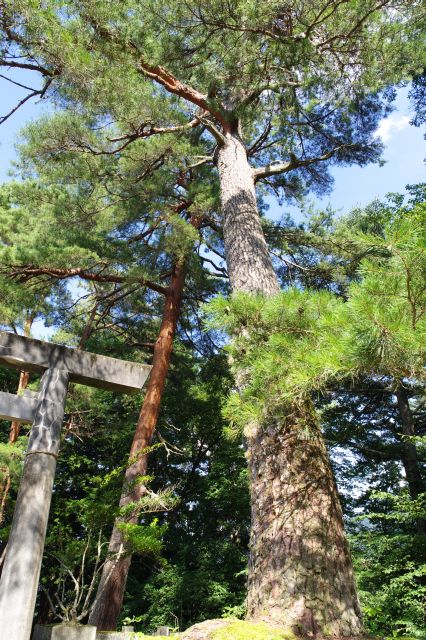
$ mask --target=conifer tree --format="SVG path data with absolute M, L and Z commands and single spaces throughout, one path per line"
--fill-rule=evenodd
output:
M 137 306 L 150 307 L 149 297 L 154 293 L 164 298 L 162 319 L 153 343 L 152 368 L 134 435 L 120 501 L 120 509 L 127 512 L 125 517 L 118 516 L 114 524 L 109 547 L 110 557 L 104 565 L 95 605 L 90 617 L 111 628 L 116 626 L 122 604 L 132 553 L 128 548 L 122 526 L 136 524 L 140 516 L 138 505 L 146 500 L 147 487 L 141 480 L 147 476 L 147 453 L 155 430 L 177 325 L 188 268 L 192 261 L 191 278 L 197 296 L 209 287 L 209 276 L 204 275 L 201 268 L 204 258 L 190 257 L 195 244 L 199 242 L 199 229 L 204 221 L 201 213 L 190 211 L 196 197 L 196 190 L 190 193 L 190 178 L 181 172 L 174 192 L 167 194 L 170 204 L 166 207 L 164 195 L 158 194 L 156 205 L 151 201 L 152 211 L 133 212 L 133 199 L 123 185 L 117 193 L 119 204 L 113 204 L 105 209 L 116 207 L 117 216 L 96 214 L 90 222 L 86 222 L 83 234 L 75 223 L 85 210 L 96 209 L 102 188 L 96 184 L 96 172 L 91 197 L 87 197 L 87 189 L 90 178 L 86 163 L 79 154 L 70 163 L 79 166 L 79 176 L 75 188 L 57 183 L 48 188 L 42 181 L 8 187 L 17 219 L 11 229 L 0 258 L 5 274 L 24 283 L 45 286 L 75 278 L 96 288 L 90 295 L 86 324 L 78 340 L 78 348 L 83 348 L 101 320 L 109 318 L 115 306 L 128 299 L 128 312 L 138 315 Z M 36 208 L 38 213 L 33 225 L 33 235 L 27 238 L 26 221 Z M 57 176 L 68 175 L 67 162 L 62 161 Z M 58 206 L 65 207 L 67 220 L 65 224 Z M 106 195 L 112 188 L 111 183 L 104 183 Z M 111 247 L 111 234 L 118 236 Z M 149 190 L 147 179 L 142 185 Z M 49 225 L 49 235 L 44 234 Z M 86 182 L 82 180 L 86 170 Z
M 354 222 L 365 231 L 349 236 L 359 252 L 369 256 L 362 260 L 355 279 L 347 289 L 345 301 L 327 292 L 288 290 L 266 303 L 259 298 L 235 297 L 231 302 L 219 298 L 210 304 L 214 326 L 226 325 L 230 332 L 240 325 L 251 327 L 251 331 L 240 332 L 231 349 L 235 368 L 243 377 L 245 388 L 243 394 L 232 394 L 226 414 L 236 427 L 242 429 L 251 424 L 256 425 L 265 413 L 275 411 L 282 401 L 304 407 L 314 391 L 321 391 L 348 380 L 361 383 L 366 375 L 376 387 L 384 385 L 388 393 L 394 393 L 398 424 L 402 432 L 390 421 L 388 427 L 400 441 L 399 456 L 406 472 L 409 493 L 413 502 L 412 512 L 419 534 L 424 534 L 424 473 L 416 448 L 416 432 L 409 397 L 412 384 L 424 385 L 425 278 L 425 218 L 424 185 L 411 188 L 411 200 L 405 205 L 401 196 L 395 196 L 389 206 L 374 204 L 363 216 L 360 210 L 343 222 L 333 238 L 340 247 Z
M 4 39 L 2 65 L 38 70 L 44 80 L 38 95 L 56 94 L 69 105 L 78 105 L 92 113 L 93 127 L 104 126 L 111 116 L 120 132 L 111 135 L 108 149 L 96 149 L 78 132 L 73 145 L 92 153 L 120 153 L 145 137 L 202 134 L 205 156 L 192 164 L 216 165 L 220 188 L 226 261 L 233 291 L 272 296 L 280 291 L 259 218 L 255 185 L 266 185 L 290 195 L 310 187 L 324 189 L 329 183 L 326 163 L 365 163 L 379 158 L 380 145 L 371 137 L 384 110 L 381 90 L 400 80 L 425 53 L 413 48 L 420 27 L 421 3 L 401 0 L 376 0 L 296 2 L 238 2 L 231 5 L 220 0 L 207 3 L 155 2 L 47 2 L 41 8 L 23 0 L 2 3 Z M 251 618 L 265 618 L 307 634 L 358 635 L 362 628 L 338 499 L 322 439 L 309 406 L 295 407 L 284 415 L 278 409 L 247 438 L 252 492 L 252 537 L 249 576 L 248 613 Z M 304 436 L 306 430 L 311 434 L 308 448 Z M 300 498 L 305 491 L 310 501 Z

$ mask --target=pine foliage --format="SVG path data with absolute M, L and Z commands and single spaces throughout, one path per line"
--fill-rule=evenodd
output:
M 239 293 L 230 298 L 218 297 L 207 305 L 207 326 L 225 330 L 233 339 L 227 347 L 240 389 L 231 394 L 226 410 L 226 416 L 238 431 L 255 428 L 261 424 L 265 416 L 275 414 L 315 393 L 323 391 L 340 381 L 358 378 L 362 375 L 390 376 L 396 381 L 406 378 L 425 379 L 426 343 L 426 206 L 423 201 L 408 211 L 403 209 L 386 224 L 381 235 L 358 233 L 354 240 L 371 256 L 361 261 L 356 280 L 348 287 L 347 302 L 328 292 L 291 288 L 269 299 Z

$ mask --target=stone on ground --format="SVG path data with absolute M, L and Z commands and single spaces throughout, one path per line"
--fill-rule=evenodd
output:
M 292 632 L 270 626 L 264 623 L 253 623 L 239 620 L 219 619 L 214 620 L 209 620 L 195 625 L 187 630 L 180 636 L 181 640 L 295 640 L 295 636 Z

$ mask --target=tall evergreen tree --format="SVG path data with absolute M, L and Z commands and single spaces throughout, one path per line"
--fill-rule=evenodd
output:
M 93 221 L 86 223 L 86 232 L 90 229 L 91 237 L 81 233 L 70 221 L 81 216 L 80 200 L 84 200 L 86 210 L 97 206 L 100 190 L 94 178 L 92 197 L 86 197 L 90 170 L 84 183 L 82 172 L 74 189 L 69 184 L 64 188 L 57 184 L 45 193 L 42 182 L 9 187 L 18 219 L 9 233 L 10 241 L 3 249 L 1 260 L 4 272 L 13 278 L 28 282 L 62 282 L 74 277 L 97 287 L 90 297 L 90 306 L 86 323 L 78 340 L 78 348 L 83 348 L 101 319 L 109 318 L 116 305 L 128 300 L 127 312 L 138 316 L 137 306 L 150 307 L 149 297 L 156 293 L 164 298 L 162 318 L 153 346 L 152 369 L 130 451 L 129 465 L 126 470 L 120 506 L 126 513 L 124 518 L 119 516 L 113 528 L 109 550 L 110 558 L 104 565 L 95 606 L 89 617 L 101 626 L 115 627 L 120 613 L 132 554 L 126 542 L 123 523 L 129 526 L 138 522 L 140 517 L 138 505 L 146 500 L 147 489 L 142 479 L 147 476 L 147 455 L 157 421 L 181 305 L 187 272 L 192 271 L 189 281 L 196 296 L 208 292 L 210 278 L 201 270 L 203 259 L 191 255 L 194 245 L 199 243 L 199 229 L 205 221 L 201 212 L 192 214 L 189 210 L 196 198 L 195 190 L 189 196 L 190 178 L 180 173 L 175 193 L 168 194 L 170 205 L 166 206 L 166 194 L 158 193 L 156 205 L 151 202 L 152 211 L 133 211 L 133 199 L 121 184 L 119 196 L 120 217 L 96 215 Z M 40 207 L 31 238 L 27 238 L 25 221 L 35 207 Z M 66 206 L 68 222 L 64 227 L 57 205 Z M 79 162 L 81 171 L 88 168 L 78 153 L 74 165 Z M 67 172 L 67 163 L 62 162 L 58 177 Z M 116 235 L 113 249 L 110 245 L 112 234 Z M 48 223 L 50 227 L 48 237 L 43 233 Z M 106 194 L 112 185 L 105 183 Z
M 200 162 L 216 165 L 220 187 L 226 260 L 233 291 L 271 296 L 280 291 L 259 219 L 255 185 L 263 182 L 289 193 L 312 186 L 324 188 L 329 182 L 325 167 L 321 172 L 317 163 L 363 163 L 378 159 L 380 150 L 372 135 L 384 110 L 379 90 L 401 79 L 420 52 L 412 48 L 420 27 L 421 2 L 375 0 L 298 2 L 294 4 L 241 2 L 230 5 L 221 1 L 193 5 L 179 2 L 129 2 L 113 4 L 101 2 L 46 3 L 41 10 L 26 2 L 3 2 L 3 65 L 38 70 L 44 78 L 43 95 L 57 91 L 65 103 L 82 105 L 98 117 L 93 126 L 103 126 L 110 116 L 122 131 L 112 137 L 108 153 L 117 153 L 146 137 L 181 134 L 198 129 L 205 132 L 204 145 L 216 148 Z M 338 499 L 320 432 L 309 405 L 270 415 L 247 438 L 252 492 L 252 530 L 248 604 L 249 617 L 271 620 L 307 634 L 358 635 L 362 628 Z M 77 147 L 101 153 L 77 135 Z M 313 491 L 311 501 L 294 498 Z M 305 429 L 312 435 L 306 447 Z
M 405 470 L 411 505 L 401 503 L 392 516 L 396 521 L 415 522 L 421 545 L 424 538 L 424 468 L 416 448 L 415 422 L 409 398 L 413 386 L 423 386 L 425 377 L 424 333 L 425 329 L 425 203 L 421 199 L 422 185 L 411 189 L 413 197 L 407 205 L 400 196 L 395 196 L 393 206 L 376 206 L 363 218 L 358 211 L 359 222 L 366 230 L 351 238 L 369 257 L 363 259 L 356 278 L 349 287 L 344 301 L 331 293 L 302 291 L 296 288 L 265 301 L 258 297 L 236 296 L 230 301 L 218 298 L 211 305 L 215 327 L 225 323 L 231 332 L 242 326 L 250 327 L 250 331 L 240 331 L 230 349 L 236 370 L 243 380 L 244 393 L 231 395 L 227 410 L 228 416 L 240 429 L 252 424 L 256 426 L 265 413 L 276 411 L 285 400 L 288 407 L 305 406 L 314 391 L 321 391 L 348 379 L 360 384 L 368 375 L 371 387 L 379 388 L 394 396 L 393 415 L 387 417 L 388 424 L 379 423 L 377 427 L 392 432 L 393 455 L 384 442 L 374 451 L 374 441 L 369 453 L 392 460 L 399 459 Z M 348 431 L 362 453 L 364 445 L 368 456 L 369 445 L 356 437 L 357 422 L 352 415 Z M 413 580 L 422 574 L 422 567 L 414 566 L 413 573 L 402 574 L 401 579 Z M 376 213 L 376 222 L 383 220 L 371 234 L 371 213 Z M 418 606 L 413 604 L 413 620 L 419 621 Z M 340 243 L 348 230 L 345 223 L 340 230 Z M 421 597 L 421 592 L 411 592 L 415 602 Z M 421 561 L 421 552 L 417 555 L 416 562 Z M 305 432 L 308 442 L 313 436 Z

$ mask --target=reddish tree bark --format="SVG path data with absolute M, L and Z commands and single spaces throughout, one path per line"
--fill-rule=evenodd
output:
M 0 484 L 0 525 L 3 521 L 4 515 L 11 485 L 11 481 L 10 472 L 8 467 L 2 467 L 0 470 L 3 478 Z M 8 440 L 9 444 L 14 444 L 19 437 L 21 424 L 18 420 L 11 423 Z M 18 395 L 27 388 L 30 376 L 29 372 L 21 371 L 18 386 L 17 393 Z M 29 336 L 33 320 L 33 316 L 28 316 L 24 325 L 24 334 L 27 338 Z M 0 559 L 0 566 L 2 562 Z
M 13 421 L 10 428 L 9 435 L 9 443 L 12 444 L 16 442 L 19 436 L 21 423 L 18 421 Z M 18 395 L 26 389 L 28 385 L 30 376 L 29 372 L 25 371 L 21 371 L 18 386 L 17 393 Z M 28 316 L 25 322 L 24 327 L 24 334 L 27 338 L 30 336 L 31 327 L 33 322 L 33 316 Z
M 0 527 L 2 524 L 4 519 L 4 515 L 7 499 L 9 492 L 11 484 L 10 474 L 10 470 L 8 466 L 2 466 L 0 469 Z M 3 558 L 1 556 L 0 562 L 0 566 L 1 566 Z
M 174 267 L 169 286 L 166 291 L 162 322 L 157 340 L 155 344 L 151 372 L 133 440 L 129 457 L 130 463 L 126 471 L 120 502 L 120 508 L 139 500 L 146 491 L 145 486 L 136 482 L 138 478 L 147 474 L 148 455 L 144 451 L 150 446 L 157 422 L 160 409 L 161 400 L 169 367 L 173 344 L 173 340 L 180 313 L 181 301 L 185 278 L 184 264 L 180 263 Z M 89 618 L 89 623 L 97 626 L 98 630 L 115 630 L 121 608 L 132 555 L 124 553 L 117 561 L 114 557 L 126 548 L 122 533 L 118 527 L 119 519 L 113 526 L 108 552 L 111 556 L 104 566 L 94 607 Z M 136 523 L 139 518 L 136 514 L 126 519 L 127 522 Z
M 19 437 L 21 424 L 19 421 L 13 421 L 10 428 L 8 441 L 11 444 L 15 443 Z M 28 385 L 30 376 L 29 372 L 21 371 L 18 385 L 17 394 L 20 395 L 22 391 L 26 389 Z

